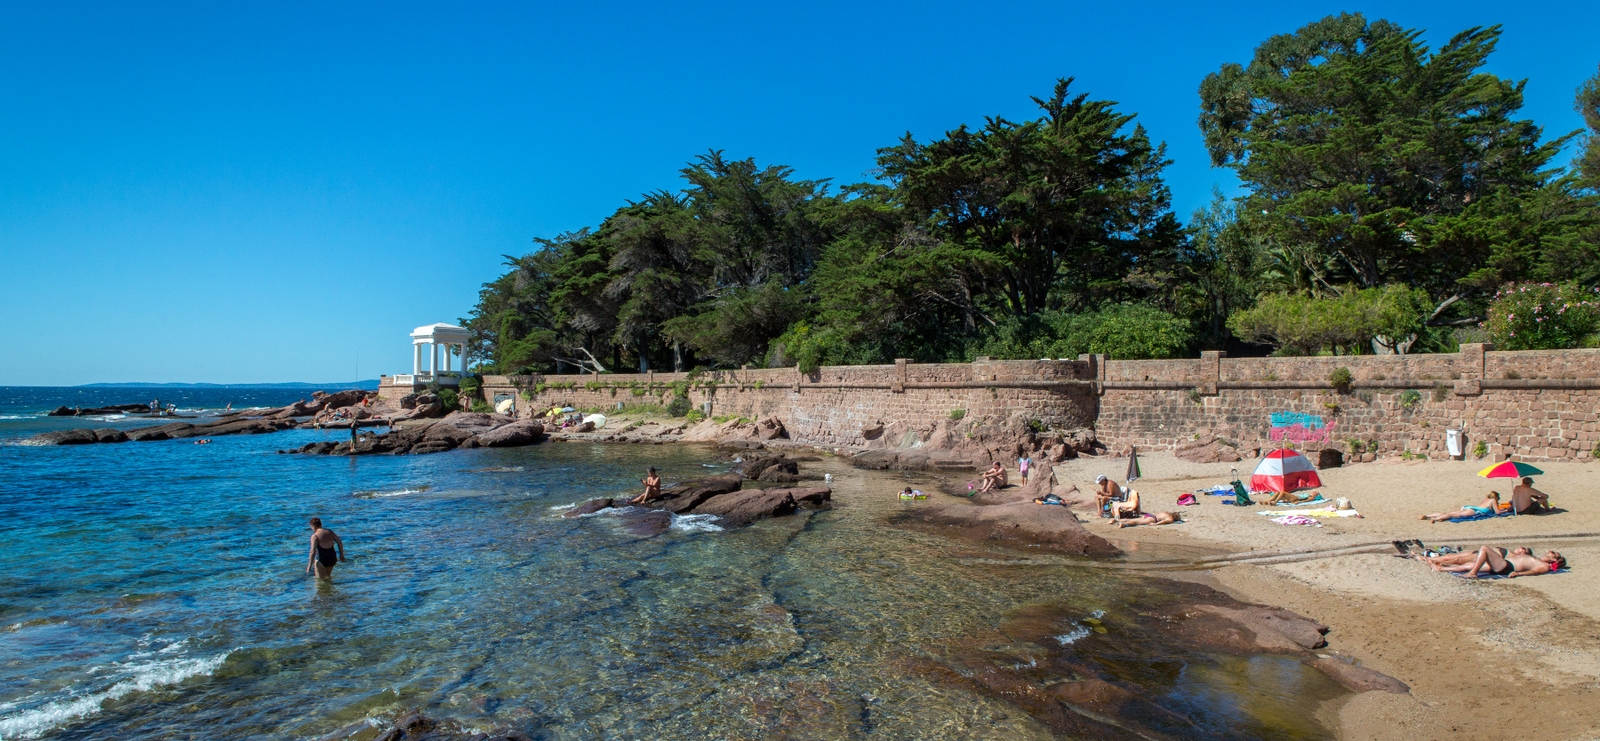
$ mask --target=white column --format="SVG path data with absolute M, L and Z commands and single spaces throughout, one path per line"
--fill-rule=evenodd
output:
M 421 363 L 420 344 L 415 342 L 413 343 L 414 351 L 413 377 L 414 376 L 420 373 Z
M 436 379 L 438 368 L 438 346 L 436 342 L 430 340 L 429 344 L 430 348 L 430 359 L 429 370 L 431 375 Z
M 466 376 L 468 369 L 468 357 L 466 353 L 466 344 L 461 342 L 458 346 L 460 350 L 460 356 L 461 372 L 464 378 Z

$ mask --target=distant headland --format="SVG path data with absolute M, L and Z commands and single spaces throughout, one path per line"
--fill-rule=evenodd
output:
M 290 382 L 274 383 L 183 383 L 124 382 L 81 384 L 73 388 L 229 388 L 326 389 L 326 388 L 376 390 L 379 384 L 379 379 L 368 379 L 351 382 L 323 383 Z

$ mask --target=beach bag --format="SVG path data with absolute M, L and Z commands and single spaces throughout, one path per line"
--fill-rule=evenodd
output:
M 1179 506 L 1189 506 L 1198 504 L 1198 500 L 1193 493 L 1184 493 L 1177 498 L 1176 504 Z
M 1235 500 L 1234 504 L 1237 506 L 1253 506 L 1254 504 L 1245 488 L 1240 480 L 1235 480 L 1230 482 L 1235 494 Z

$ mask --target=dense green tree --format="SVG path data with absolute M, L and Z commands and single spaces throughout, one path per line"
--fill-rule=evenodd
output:
M 1501 33 L 1498 27 L 1468 29 L 1433 53 L 1419 41 L 1419 33 L 1383 20 L 1369 23 L 1357 13 L 1330 17 L 1262 43 L 1248 67 L 1229 63 L 1202 81 L 1200 124 L 1214 163 L 1234 168 L 1249 192 L 1240 205 L 1246 229 L 1282 250 L 1285 266 L 1302 272 L 1325 290 L 1346 281 L 1368 288 L 1396 282 L 1424 288 L 1439 301 L 1537 269 L 1526 253 L 1538 253 L 1549 233 L 1527 229 L 1527 212 L 1554 178 L 1547 167 L 1568 138 L 1541 141 L 1541 128 L 1515 116 L 1523 103 L 1523 84 L 1480 71 Z
M 1173 249 L 1182 229 L 1169 210 L 1169 193 L 1159 174 L 1167 163 L 1164 145 L 1152 144 L 1142 126 L 1130 126 L 1135 116 L 1114 111 L 1112 102 L 1069 95 L 1071 79 L 1062 79 L 1048 99 L 1034 99 L 1044 115 L 1021 123 L 991 116 L 979 130 L 963 126 L 926 145 L 906 135 L 899 144 L 879 151 L 878 164 L 911 219 L 923 223 L 928 233 L 959 248 L 966 260 L 948 267 L 961 274 L 973 298 L 963 300 L 964 330 L 975 331 L 978 316 L 1025 317 L 1054 308 L 1080 309 L 1125 296 L 1123 278 L 1142 258 Z
M 1600 69 L 1596 74 L 1585 81 L 1578 90 L 1574 106 L 1576 111 L 1581 115 L 1588 130 L 1584 138 L 1580 153 L 1574 164 L 1586 185 L 1591 188 L 1600 189 Z

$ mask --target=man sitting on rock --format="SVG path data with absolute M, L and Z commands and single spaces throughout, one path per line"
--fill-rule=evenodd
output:
M 1516 514 L 1538 514 L 1549 510 L 1548 496 L 1533 487 L 1533 479 L 1529 477 L 1524 477 L 1519 485 L 1514 487 L 1511 494 L 1511 507 Z
M 979 490 L 982 493 L 1004 487 L 1008 485 L 1007 474 L 1003 466 L 999 461 L 995 461 L 989 469 L 982 476 L 982 485 Z

